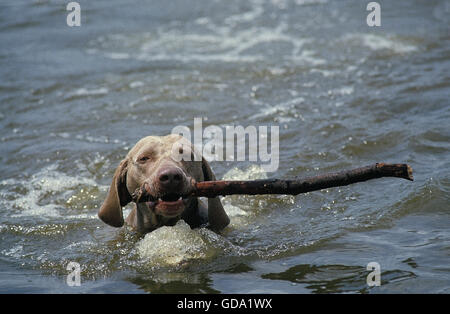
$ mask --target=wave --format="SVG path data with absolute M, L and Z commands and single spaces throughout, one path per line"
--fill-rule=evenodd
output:
M 370 49 L 373 51 L 379 51 L 386 50 L 391 52 L 395 54 L 405 54 L 414 52 L 418 50 L 417 46 L 404 39 L 390 35 L 384 35 L 366 34 L 357 33 L 343 36 L 343 41 L 348 43 L 353 44 L 361 45 Z
M 71 206 L 80 206 L 82 210 L 86 205 L 80 202 L 75 205 L 70 204 L 76 198 L 97 198 L 98 184 L 92 179 L 79 176 L 71 176 L 62 172 L 57 170 L 58 165 L 54 164 L 42 169 L 28 178 L 13 178 L 0 181 L 0 185 L 2 188 L 2 199 L 0 203 L 2 207 L 11 213 L 8 217 L 13 218 L 33 217 L 39 220 L 49 220 L 57 218 L 74 219 L 93 219 L 93 215 L 87 213 L 67 214 L 66 209 Z

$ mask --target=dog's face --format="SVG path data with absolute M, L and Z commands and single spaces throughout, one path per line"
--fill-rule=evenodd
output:
M 177 135 L 170 135 L 163 137 L 158 137 L 152 136 L 144 138 L 137 143 L 130 151 L 128 155 L 128 164 L 126 184 L 127 190 L 131 194 L 146 183 L 157 200 L 145 203 L 148 208 L 157 215 L 169 218 L 180 216 L 187 207 L 191 206 L 195 200 L 191 197 L 187 198 L 180 197 L 188 192 L 192 177 L 197 181 L 203 181 L 202 161 L 198 162 L 194 161 L 194 152 L 191 144 L 181 137 Z M 186 161 L 179 158 L 182 153 L 185 156 L 189 156 L 189 160 Z
M 178 135 L 171 134 L 167 136 L 149 136 L 142 139 L 132 148 L 116 170 L 107 196 L 98 213 L 101 220 L 112 226 L 121 227 L 124 223 L 121 207 L 132 201 L 131 195 L 146 183 L 151 190 L 153 195 L 158 200 L 145 203 L 144 208 L 142 203 L 138 204 L 139 214 L 144 215 L 144 224 L 151 224 L 152 217 L 159 216 L 168 219 L 179 217 L 188 209 L 193 206 L 197 206 L 197 199 L 192 197 L 181 198 L 188 190 L 192 177 L 196 182 L 216 180 L 207 162 L 202 158 L 197 156 L 193 146 L 189 141 Z M 179 158 L 184 155 L 184 159 Z

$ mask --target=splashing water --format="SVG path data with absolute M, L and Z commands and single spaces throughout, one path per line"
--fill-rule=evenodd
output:
M 170 266 L 179 265 L 186 262 L 201 259 L 211 258 L 218 254 L 216 249 L 208 243 L 198 230 L 192 230 L 188 224 L 181 219 L 175 226 L 164 226 L 146 235 L 142 240 L 137 243 L 136 247 L 140 257 L 150 264 L 161 266 Z
M 220 255 L 223 250 L 231 251 L 240 254 L 245 254 L 243 249 L 233 245 L 224 237 L 219 235 L 208 229 L 191 229 L 189 225 L 181 219 L 175 226 L 164 226 L 149 233 L 141 240 L 136 245 L 136 249 L 141 259 L 151 266 L 176 266 L 199 260 L 205 260 L 212 259 Z M 268 176 L 261 167 L 256 165 L 252 165 L 245 170 L 242 170 L 236 167 L 227 172 L 222 179 L 226 180 L 245 180 L 266 178 Z M 231 220 L 231 227 L 238 228 L 243 225 L 243 220 L 247 218 L 250 214 L 239 207 L 232 204 L 223 198 L 224 207 Z

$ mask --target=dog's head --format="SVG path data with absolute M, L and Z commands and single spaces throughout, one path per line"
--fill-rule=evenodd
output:
M 158 200 L 146 203 L 148 209 L 157 215 L 169 218 L 173 218 L 181 216 L 185 209 L 198 201 L 191 197 L 184 198 L 180 197 L 187 192 L 190 186 L 191 178 L 198 182 L 216 180 L 206 160 L 197 156 L 193 146 L 190 142 L 181 136 L 172 134 L 164 137 L 150 136 L 142 139 L 130 150 L 125 159 L 121 161 L 115 172 L 108 194 L 98 213 L 100 219 L 109 225 L 120 228 L 124 223 L 122 207 L 132 201 L 131 194 L 137 189 L 146 184 L 151 188 L 152 194 Z

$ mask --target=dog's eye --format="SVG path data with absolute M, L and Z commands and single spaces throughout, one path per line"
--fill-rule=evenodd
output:
M 138 157 L 138 162 L 143 163 L 150 159 L 148 156 L 143 156 L 139 158 Z

